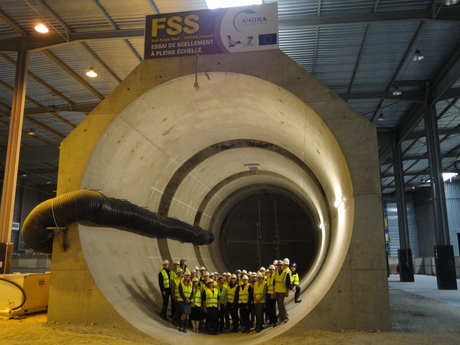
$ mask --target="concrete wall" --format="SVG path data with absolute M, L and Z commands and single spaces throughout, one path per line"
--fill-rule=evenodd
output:
M 343 329 L 372 329 L 389 330 L 390 320 L 380 188 L 376 133 L 374 127 L 345 103 L 281 52 L 277 51 L 266 52 L 202 56 L 204 63 L 209 71 L 240 73 L 260 78 L 280 86 L 302 100 L 317 113 L 335 137 L 341 149 L 351 176 L 353 194 L 351 198 L 354 204 L 353 231 L 348 252 L 340 272 L 324 298 L 313 303 L 317 306 L 289 332 L 294 333 L 310 329 L 338 330 Z M 84 173 L 93 151 L 102 135 L 108 135 L 106 128 L 118 114 L 139 96 L 157 86 L 179 77 L 195 74 L 195 57 L 143 61 L 62 143 L 59 171 L 58 195 L 81 188 Z M 65 253 L 54 243 L 49 311 L 48 316 L 50 321 L 91 322 L 102 322 L 130 327 L 100 291 L 88 269 L 80 243 L 80 234 L 75 224 L 69 228 L 69 248 Z M 169 245 L 167 239 L 158 242 L 159 252 L 154 253 L 155 260 L 160 261 L 164 250 L 176 258 L 185 252 L 190 256 L 196 253 L 191 245 Z M 136 196 L 127 193 L 130 201 L 144 205 Z M 152 277 L 146 284 L 155 283 L 155 272 Z M 120 133 L 120 141 L 125 139 L 124 133 Z M 129 161 L 124 167 L 129 171 Z M 201 81 L 205 78 L 201 73 Z

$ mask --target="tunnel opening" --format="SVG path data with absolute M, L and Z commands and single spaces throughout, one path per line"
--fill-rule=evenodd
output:
M 233 272 L 237 269 L 245 269 L 249 271 L 256 271 L 261 267 L 267 268 L 276 259 L 289 258 L 291 263 L 297 263 L 298 273 L 302 276 L 311 269 L 318 252 L 318 234 L 311 215 L 304 205 L 299 205 L 299 201 L 276 192 L 261 188 L 259 192 L 245 198 L 239 202 L 229 211 L 225 217 L 220 230 L 220 239 L 219 246 L 227 267 Z

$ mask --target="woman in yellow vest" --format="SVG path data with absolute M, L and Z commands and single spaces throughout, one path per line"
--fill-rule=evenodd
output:
M 210 335 L 217 335 L 217 328 L 218 314 L 220 310 L 219 292 L 217 288 L 214 288 L 214 282 L 211 278 L 207 283 L 207 287 L 205 291 L 204 309 L 203 309 L 206 314 L 206 321 L 209 328 L 207 333 Z
M 192 291 L 191 306 L 192 308 L 190 316 L 192 327 L 193 332 L 198 333 L 199 331 L 200 324 L 202 317 L 202 295 L 200 286 L 198 278 L 194 277 L 192 280 Z
M 256 282 L 253 287 L 254 291 L 254 295 L 253 297 L 255 309 L 256 321 L 256 333 L 260 332 L 263 328 L 264 314 L 265 298 L 267 290 L 267 285 L 264 279 L 264 274 L 259 271 L 256 275 Z
M 224 330 L 225 318 L 226 307 L 227 303 L 227 295 L 228 289 L 226 285 L 224 283 L 224 277 L 219 277 L 218 280 L 218 285 L 220 304 L 221 308 L 218 314 L 218 330 L 221 334 Z
M 191 273 L 187 270 L 184 274 L 184 279 L 179 283 L 178 288 L 178 296 L 177 300 L 181 311 L 180 325 L 178 330 L 186 333 L 187 329 L 189 316 L 191 313 L 191 304 L 192 288 L 192 284 L 190 280 Z

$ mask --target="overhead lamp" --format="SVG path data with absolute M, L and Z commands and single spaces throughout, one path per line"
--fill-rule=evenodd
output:
M 417 49 L 413 57 L 413 61 L 418 62 L 416 61 L 420 61 L 424 59 L 424 55 L 422 54 L 420 50 Z
M 52 181 L 51 180 L 47 180 L 46 183 L 48 185 L 52 184 Z
M 32 129 L 30 129 L 27 134 L 30 136 L 35 136 L 36 135 L 36 131 Z
M 86 74 L 87 76 L 92 78 L 97 77 L 97 74 L 93 68 L 92 66 L 88 72 L 86 72 Z
M 444 0 L 444 4 L 447 6 L 449 6 L 454 5 L 460 1 L 460 0 Z
M 402 94 L 402 91 L 397 87 L 396 86 L 392 92 L 393 97 L 394 96 L 398 96 Z
M 385 119 L 385 115 L 384 117 L 383 113 L 380 113 L 379 118 L 378 116 L 378 121 L 384 121 Z
M 28 175 L 25 171 L 22 175 L 22 177 L 27 177 Z
M 35 30 L 40 33 L 48 33 L 49 31 L 49 29 L 43 24 L 41 23 L 35 26 Z

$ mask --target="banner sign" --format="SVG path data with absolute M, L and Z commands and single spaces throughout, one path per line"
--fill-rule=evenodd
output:
M 210 10 L 203 10 L 146 16 L 144 59 L 149 59 L 200 54 L 228 53 L 278 49 L 278 23 L 277 3 Z

